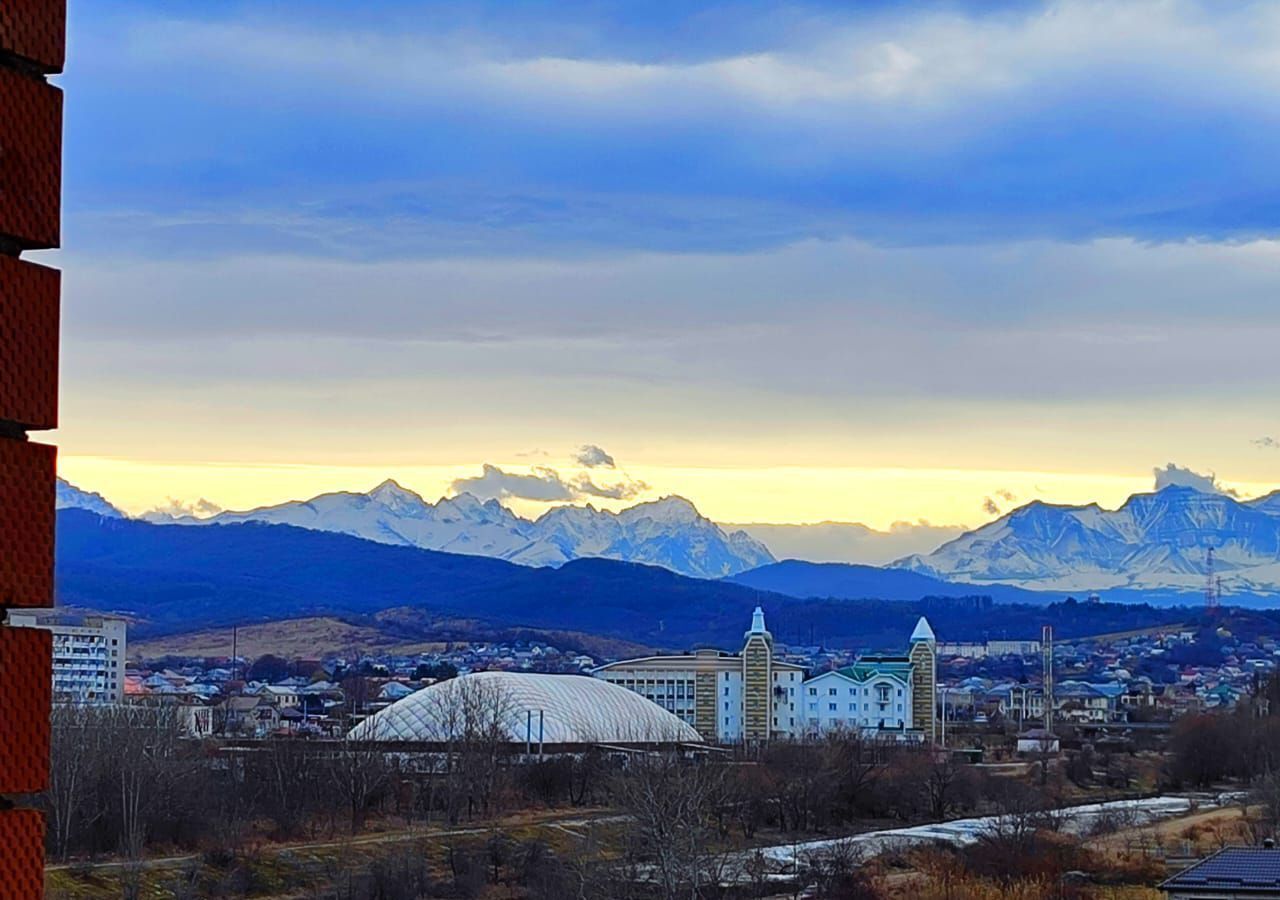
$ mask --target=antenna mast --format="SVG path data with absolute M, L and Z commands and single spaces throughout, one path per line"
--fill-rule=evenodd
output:
M 1204 595 L 1204 605 L 1211 614 L 1218 609 L 1221 593 L 1221 578 L 1215 574 L 1215 557 L 1212 545 L 1207 548 L 1205 564 L 1206 576 Z

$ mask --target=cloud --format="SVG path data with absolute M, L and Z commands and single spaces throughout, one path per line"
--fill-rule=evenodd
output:
M 574 479 L 573 486 L 580 496 L 619 500 L 629 500 L 649 490 L 650 486 L 646 482 L 628 477 L 624 480 L 610 485 L 601 485 L 594 483 L 590 477 L 585 474 Z
M 159 505 L 143 514 L 144 517 L 153 515 L 164 517 L 180 518 L 184 517 L 207 518 L 223 511 L 223 507 L 205 498 L 201 498 L 193 502 L 186 502 L 172 497 L 168 497 L 165 504 Z
M 789 13 L 740 5 L 727 15 L 691 14 L 665 29 L 639 29 L 620 11 L 585 21 L 582 3 L 541 9 L 537 15 L 486 14 L 482 5 L 455 4 L 466 23 L 363 10 L 359 22 L 270 12 L 261 4 L 175 4 L 143 1 L 77 18 L 77 65 L 68 86 L 88 109 L 111 109 L 111 116 L 69 118 L 67 169 L 82 187 L 66 214 L 77 245 L 171 257 L 181 253 L 303 253 L 312 256 L 436 253 L 441 244 L 541 256 L 568 249 L 745 249 L 853 235 L 888 243 L 967 243 L 1025 234 L 1069 241 L 1111 234 L 1158 240 L 1252 237 L 1273 231 L 1277 121 L 1271 102 L 1280 80 L 1278 13 L 1269 4 L 1067 0 L 1046 4 L 875 4 L 868 15 L 800 3 Z
M 1170 462 L 1163 468 L 1157 467 L 1153 469 L 1154 479 L 1154 487 L 1156 491 L 1172 486 L 1189 487 L 1202 492 L 1221 494 L 1234 497 L 1240 495 L 1233 489 L 1227 488 L 1219 483 L 1214 473 L 1202 474 Z
M 617 500 L 631 499 L 649 490 L 649 484 L 628 476 L 617 482 L 609 484 L 598 484 L 587 473 L 567 479 L 553 468 L 542 466 L 533 466 L 529 474 L 507 472 L 494 464 L 484 463 L 481 475 L 456 479 L 452 484 L 453 493 L 468 493 L 483 499 L 520 499 L 541 502 L 559 502 L 593 498 Z
M 817 562 L 840 562 L 877 565 L 883 565 L 913 554 L 931 552 L 942 544 L 963 534 L 967 529 L 960 525 L 942 526 L 920 521 L 894 521 L 887 531 L 874 529 L 862 523 L 830 522 L 796 525 L 758 523 L 742 524 L 721 523 L 727 530 L 742 530 L 766 544 L 778 559 L 802 559 Z
M 545 502 L 565 501 L 574 499 L 578 492 L 569 484 L 565 482 L 555 470 L 545 467 L 533 467 L 530 474 L 509 473 L 494 465 L 485 463 L 480 476 L 456 479 L 452 484 L 452 490 L 456 493 L 468 493 L 482 499 L 496 499 L 513 498 Z
M 1001 488 L 993 492 L 995 497 L 989 496 L 985 497 L 982 506 L 983 511 L 988 515 L 995 516 L 1001 515 L 1005 508 L 994 498 L 997 498 L 1005 504 L 1012 504 L 1016 502 L 1018 498 L 1013 492 L 1007 489 Z
M 1270 436 L 1264 436 L 1252 440 L 1251 443 L 1255 446 L 1262 449 L 1280 449 L 1280 440 Z
M 616 467 L 614 458 L 600 447 L 596 445 L 587 444 L 581 446 L 575 456 L 575 460 L 578 464 L 588 468 L 606 467 L 611 469 Z

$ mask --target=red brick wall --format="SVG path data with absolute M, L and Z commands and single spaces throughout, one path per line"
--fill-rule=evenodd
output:
M 62 93 L 45 78 L 62 70 L 65 52 L 66 0 L 0 0 L 0 609 L 52 606 L 56 448 L 29 440 L 26 432 L 54 428 L 56 424 L 60 279 L 57 272 L 18 258 L 23 251 L 56 247 L 60 241 Z M 51 678 L 51 636 L 45 632 L 0 625 L 0 796 L 0 824 L 0 897 L 15 900 L 43 897 L 44 820 L 39 812 L 19 807 L 23 796 L 47 789 L 49 773 Z
M 49 429 L 57 426 L 60 271 L 0 255 L 0 363 L 0 418 L 28 429 Z

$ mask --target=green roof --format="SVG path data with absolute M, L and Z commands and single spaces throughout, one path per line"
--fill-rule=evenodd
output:
M 886 676 L 906 683 L 910 680 L 912 669 L 911 662 L 895 662 L 873 663 L 860 661 L 839 670 L 840 674 L 859 682 L 869 681 L 877 677 Z

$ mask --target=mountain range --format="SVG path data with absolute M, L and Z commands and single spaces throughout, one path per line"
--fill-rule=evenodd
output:
M 234 624 L 274 623 L 285 637 L 296 620 L 335 619 L 383 634 L 394 643 L 476 638 L 499 629 L 531 629 L 615 639 L 654 648 L 685 648 L 701 644 L 735 649 L 756 604 L 764 607 L 774 636 L 789 643 L 868 647 L 897 646 L 921 613 L 927 613 L 939 634 L 950 640 L 1038 634 L 1041 623 L 1052 621 L 1064 636 L 1133 629 L 1185 619 L 1186 610 L 1159 609 L 1143 604 L 1044 604 L 1009 603 L 998 606 L 966 595 L 974 592 L 901 570 L 870 570 L 859 578 L 887 577 L 882 586 L 863 580 L 849 588 L 861 595 L 902 599 L 845 599 L 829 592 L 816 599 L 731 582 L 685 577 L 659 567 L 602 559 L 579 559 L 557 567 L 529 567 L 481 556 L 445 553 L 291 526 L 247 523 L 205 528 L 180 528 L 64 507 L 57 515 L 57 605 L 127 615 L 132 639 L 205 632 Z M 811 577 L 816 564 L 785 563 L 759 570 L 776 583 Z M 840 578 L 839 565 L 822 575 Z
M 156 525 L 210 526 L 252 522 L 287 525 L 354 536 L 381 543 L 495 558 L 527 566 L 559 566 L 578 558 L 601 558 L 657 565 L 691 577 L 720 578 L 775 561 L 768 548 L 742 531 L 729 532 L 700 514 L 690 501 L 674 496 L 639 504 L 617 513 L 586 506 L 554 507 L 533 521 L 519 517 L 496 500 L 483 501 L 466 492 L 432 503 L 390 479 L 367 493 L 337 492 L 242 512 L 226 511 L 207 517 L 150 513 L 143 517 Z M 59 482 L 59 507 L 81 508 L 102 514 L 121 514 L 100 497 Z
M 1215 577 L 1220 578 L 1223 595 L 1280 593 L 1280 491 L 1249 501 L 1183 486 L 1170 486 L 1156 492 L 1133 495 L 1117 510 L 1104 510 L 1096 504 L 1069 507 L 1035 501 L 943 545 L 931 553 L 908 556 L 894 566 L 948 581 L 1011 585 L 1040 591 L 1165 590 L 1196 592 L 1206 587 L 1209 549 L 1213 548 Z
M 1095 505 L 1069 506 L 1033 501 L 981 527 L 947 541 L 931 552 L 906 555 L 884 566 L 774 566 L 775 554 L 757 537 L 779 526 L 751 526 L 758 536 L 707 520 L 690 502 L 676 496 L 640 504 L 616 513 L 585 507 L 555 507 L 534 520 L 521 518 L 497 501 L 462 494 L 433 503 L 389 480 L 367 493 L 338 492 L 243 512 L 222 512 L 207 518 L 149 513 L 152 523 L 203 527 L 258 522 L 346 534 L 385 544 L 488 557 L 532 567 L 559 567 L 577 559 L 599 558 L 661 566 L 679 574 L 700 578 L 735 578 L 744 585 L 794 596 L 900 596 L 957 591 L 958 585 L 1013 588 L 1039 592 L 1045 596 L 1102 591 L 1128 598 L 1152 597 L 1168 603 L 1202 592 L 1208 575 L 1208 550 L 1212 547 L 1223 594 L 1265 603 L 1280 592 L 1280 491 L 1251 501 L 1180 485 L 1132 496 L 1115 511 Z M 59 505 L 117 518 L 124 515 L 102 497 L 59 482 Z M 932 584 L 895 580 L 893 573 L 924 575 Z M 790 536 L 781 546 L 802 550 L 801 543 Z

